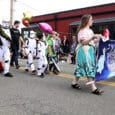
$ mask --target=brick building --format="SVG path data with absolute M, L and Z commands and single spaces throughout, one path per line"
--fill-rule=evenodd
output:
M 31 26 L 39 23 L 40 22 L 45 22 L 51 25 L 53 29 L 59 33 L 62 39 L 63 35 L 65 35 L 69 37 L 67 38 L 71 38 L 71 36 L 76 34 L 76 30 L 80 22 L 80 18 L 85 14 L 92 14 L 94 20 L 94 24 L 92 28 L 93 29 L 95 33 L 101 33 L 104 28 L 109 28 L 111 35 L 111 39 L 115 39 L 115 3 L 109 3 L 111 4 L 106 4 L 102 5 L 89 7 L 77 9 L 54 13 L 42 15 L 33 17 L 31 21 Z M 22 30 L 24 34 L 24 31 L 27 31 L 27 28 L 23 28 Z

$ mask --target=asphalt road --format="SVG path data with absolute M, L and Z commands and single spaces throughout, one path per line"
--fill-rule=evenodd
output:
M 60 75 L 56 76 L 52 74 L 48 75 L 46 75 L 46 77 L 42 79 L 25 72 L 23 68 L 18 69 L 17 71 L 14 67 L 10 70 L 13 72 L 14 76 L 13 78 L 7 78 L 0 74 L 0 115 L 114 115 L 115 113 L 115 88 L 114 84 L 115 79 L 114 78 L 108 81 L 105 85 L 101 83 L 97 84 L 99 88 L 105 89 L 105 93 L 103 95 L 99 96 L 92 94 L 90 90 L 90 87 L 86 86 L 85 85 L 85 81 L 81 79 L 81 84 L 82 90 L 78 90 L 72 89 L 70 85 L 72 80 L 71 74 L 73 70 L 73 65 L 70 65 L 70 66 L 65 63 L 61 63 L 60 65 L 61 65 L 62 72 Z M 25 61 L 21 59 L 21 62 L 22 67 Z M 114 83 L 112 85 L 106 84 L 109 83 L 110 82 Z M 66 77 L 69 76 L 71 77 Z

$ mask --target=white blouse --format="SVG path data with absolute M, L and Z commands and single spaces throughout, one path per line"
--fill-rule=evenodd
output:
M 80 30 L 78 33 L 78 41 L 80 44 L 81 40 L 86 40 L 91 39 L 94 35 L 93 31 L 90 29 L 85 29 L 87 28 Z

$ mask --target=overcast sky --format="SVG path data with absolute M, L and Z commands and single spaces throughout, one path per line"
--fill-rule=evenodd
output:
M 115 3 L 115 0 L 13 0 L 15 1 L 14 4 L 14 20 L 16 19 L 21 20 L 23 17 L 23 12 L 29 11 L 30 12 L 34 15 L 33 16 L 45 14 L 56 12 L 67 10 L 75 9 L 79 8 L 83 8 L 85 7 L 98 5 L 103 4 L 111 3 Z M 9 17 L 10 11 L 10 0 L 0 0 L 0 21 L 4 19 L 4 18 L 8 20 L 10 16 Z

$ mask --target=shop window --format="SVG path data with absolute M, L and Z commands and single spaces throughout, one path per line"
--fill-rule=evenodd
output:
M 94 33 L 100 33 L 98 34 L 102 33 L 102 31 L 106 28 L 108 28 L 110 31 L 110 39 L 111 39 L 115 40 L 115 24 L 105 24 L 99 25 L 101 24 L 96 24 L 91 27 L 93 29 Z M 71 26 L 71 34 L 74 35 L 75 35 L 77 30 L 77 26 Z

